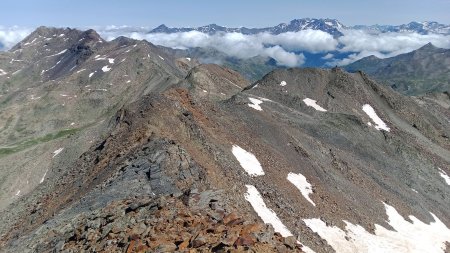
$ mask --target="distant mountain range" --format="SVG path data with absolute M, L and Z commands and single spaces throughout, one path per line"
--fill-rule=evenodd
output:
M 345 26 L 335 19 L 318 19 L 306 18 L 304 19 L 295 19 L 287 23 L 282 23 L 272 27 L 260 28 L 248 28 L 244 27 L 236 28 L 229 28 L 213 24 L 208 25 L 195 28 L 170 28 L 163 24 L 154 29 L 149 32 L 152 33 L 173 33 L 182 32 L 197 31 L 209 34 L 213 34 L 219 32 L 224 32 L 228 33 L 233 32 L 245 34 L 247 35 L 252 34 L 262 33 L 264 32 L 274 34 L 279 34 L 287 32 L 296 32 L 307 29 L 320 30 L 328 33 L 334 36 L 341 36 L 342 34 L 339 30 Z
M 367 26 L 363 25 L 353 26 L 352 29 L 359 29 L 367 31 L 372 31 L 377 33 L 382 32 L 380 33 L 389 32 L 415 32 L 421 34 L 433 34 L 431 33 L 440 34 L 446 34 L 446 35 L 450 34 L 450 25 L 441 24 L 437 22 L 431 21 L 427 21 L 423 22 L 411 22 L 407 24 L 397 25 L 373 25 Z
M 386 83 L 396 90 L 404 94 L 411 95 L 419 95 L 431 92 L 446 92 L 450 91 L 450 49 L 437 48 L 430 43 L 414 51 L 389 58 L 381 59 L 374 56 L 369 56 L 350 64 L 344 68 L 348 71 L 353 72 L 361 70 L 374 77 L 378 80 Z
M 273 27 L 257 28 L 246 28 L 248 27 L 231 28 L 214 24 L 197 27 L 186 28 L 186 27 L 179 28 L 169 27 L 163 24 L 149 31 L 149 33 L 175 33 L 182 32 L 197 31 L 209 34 L 214 34 L 220 32 L 230 33 L 234 32 L 248 35 L 266 32 L 266 33 L 277 34 L 288 32 L 296 32 L 309 29 L 316 30 L 320 30 L 328 33 L 336 37 L 342 36 L 342 30 L 363 30 L 375 33 L 396 32 L 415 32 L 421 34 L 428 34 L 433 33 L 450 35 L 450 25 L 441 24 L 433 21 L 417 22 L 411 22 L 407 24 L 397 25 L 365 25 L 347 26 L 335 19 L 328 19 L 304 18 L 302 19 L 296 19 L 292 20 L 288 23 L 281 23 Z

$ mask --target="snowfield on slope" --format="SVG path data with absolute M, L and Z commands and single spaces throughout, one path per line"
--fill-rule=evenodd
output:
M 232 145 L 232 152 L 235 157 L 239 162 L 242 168 L 251 176 L 260 176 L 264 175 L 264 171 L 256 157 L 251 153 L 247 151 L 236 145 Z
M 251 205 L 260 218 L 262 219 L 264 223 L 272 225 L 275 231 L 280 233 L 284 237 L 292 236 L 292 234 L 277 216 L 275 212 L 267 207 L 261 195 L 257 189 L 252 185 L 246 185 L 247 189 L 247 193 L 245 194 L 245 198 Z
M 305 98 L 304 100 L 303 98 L 303 102 L 308 106 L 312 107 L 316 110 L 319 111 L 326 112 L 327 110 L 320 106 L 315 103 L 318 101 L 309 98 Z
M 366 105 L 363 105 L 362 109 L 372 120 L 375 124 L 375 128 L 378 130 L 384 130 L 388 132 L 390 131 L 390 129 L 384 121 L 377 115 L 375 111 L 369 104 L 364 104 Z
M 313 193 L 311 184 L 307 181 L 306 177 L 299 173 L 297 174 L 293 173 L 289 173 L 287 177 L 287 178 L 301 193 L 314 207 L 315 205 L 315 203 L 311 200 L 312 199 L 308 196 Z
M 429 224 L 424 223 L 413 216 L 409 216 L 413 223 L 408 222 L 398 213 L 394 207 L 385 204 L 386 212 L 388 216 L 388 222 L 394 230 L 387 229 L 375 223 L 375 234 L 368 232 L 360 225 L 356 225 L 344 220 L 346 224 L 346 232 L 335 226 L 327 226 L 325 222 L 319 219 L 305 219 L 304 221 L 308 227 L 325 239 L 330 246 L 338 253 L 345 253 L 349 252 L 353 253 L 368 252 L 399 253 L 445 252 L 445 242 L 450 240 L 450 231 L 435 215 L 431 213 L 434 221 Z

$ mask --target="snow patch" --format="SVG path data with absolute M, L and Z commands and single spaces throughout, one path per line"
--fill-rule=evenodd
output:
M 132 80 L 127 80 L 126 83 L 130 83 L 131 81 Z
M 450 184 L 450 178 L 442 169 L 438 168 L 439 169 L 439 173 L 440 175 L 445 181 L 449 186 Z
M 264 102 L 260 100 L 255 98 L 247 98 L 251 101 L 251 105 L 249 102 L 248 106 L 256 110 L 261 111 L 262 111 L 262 108 L 259 106 Z
M 252 185 L 246 185 L 247 189 L 247 193 L 245 194 L 245 198 L 251 205 L 260 218 L 262 219 L 264 223 L 272 225 L 275 231 L 280 233 L 284 237 L 292 236 L 292 234 L 277 216 L 275 212 L 267 207 L 261 195 L 257 189 Z
M 158 55 L 160 59 L 164 60 L 164 58 L 159 55 Z
M 281 81 L 280 86 L 286 86 L 287 85 L 286 81 Z
M 15 195 L 15 196 L 19 196 L 21 191 L 22 190 L 18 190 L 18 191 Z
M 2 69 L 0 69 L 0 76 L 5 75 L 8 73 L 6 72 Z
M 114 64 L 115 59 L 111 58 L 108 58 L 108 62 L 111 64 Z
M 260 176 L 264 175 L 264 171 L 256 157 L 251 153 L 247 151 L 236 145 L 232 145 L 232 152 L 235 157 L 239 162 L 242 168 L 251 176 Z
M 380 119 L 374 110 L 369 104 L 364 104 L 366 105 L 363 105 L 362 109 L 372 120 L 375 124 L 375 128 L 378 130 L 384 130 L 388 132 L 390 131 L 390 129 L 383 120 Z
M 85 71 L 87 69 L 82 69 L 80 70 L 79 70 L 75 73 L 79 73 Z
M 346 227 L 344 231 L 339 228 L 334 226 L 330 227 L 325 224 L 325 222 L 319 219 L 304 219 L 305 224 L 323 238 L 331 245 L 336 252 L 381 252 L 385 253 L 418 252 L 444 252 L 445 248 L 445 242 L 450 240 L 450 231 L 435 215 L 431 213 L 434 221 L 429 224 L 424 223 L 413 216 L 409 216 L 413 223 L 408 222 L 398 213 L 394 207 L 385 204 L 386 212 L 388 216 L 388 223 L 396 230 L 389 230 L 375 223 L 375 234 L 367 232 L 363 227 L 356 225 L 344 220 Z
M 102 67 L 102 71 L 104 72 L 107 72 L 111 70 L 111 68 L 107 66 L 103 66 L 105 67 Z
M 328 111 L 315 103 L 318 101 L 309 98 L 305 98 L 303 101 L 306 105 L 312 107 L 316 110 L 319 111 L 325 112 Z
M 191 61 L 191 58 L 187 57 L 185 59 L 189 61 Z
M 299 173 L 297 174 L 293 173 L 289 173 L 287 177 L 287 178 L 293 185 L 297 187 L 298 191 L 299 189 L 301 193 L 313 206 L 316 206 L 309 196 L 309 195 L 313 193 L 311 184 L 307 181 L 306 177 Z
M 89 79 L 90 78 L 97 72 L 95 70 L 93 73 L 92 71 L 89 75 Z

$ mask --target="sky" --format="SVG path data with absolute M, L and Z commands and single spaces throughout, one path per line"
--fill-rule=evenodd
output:
M 188 27 L 205 25 L 212 23 L 232 27 L 246 26 L 251 27 L 260 27 L 271 26 L 297 18 L 336 18 L 346 25 L 369 24 L 402 24 L 414 21 L 436 21 L 446 24 L 450 24 L 450 16 L 448 12 L 450 8 L 450 0 L 365 0 L 343 0 L 339 1 L 333 0 L 232 0 L 222 1 L 200 0 L 154 0 L 150 1 L 140 0 L 121 1 L 117 0 L 31 0 L 2 0 L 0 6 L 3 11 L 0 16 L 0 26 L 16 26 L 36 27 L 42 25 L 60 27 L 84 27 L 114 25 L 142 26 L 152 28 L 162 24 L 174 27 Z

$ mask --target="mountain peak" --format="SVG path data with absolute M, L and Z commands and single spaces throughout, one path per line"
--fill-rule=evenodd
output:
M 418 49 L 419 50 L 431 50 L 438 49 L 438 48 L 434 46 L 431 42 L 428 42 L 428 43 Z
M 97 41 L 102 40 L 101 36 L 94 30 L 92 29 L 90 29 L 85 31 L 81 34 L 82 38 L 90 40 L 95 40 Z

